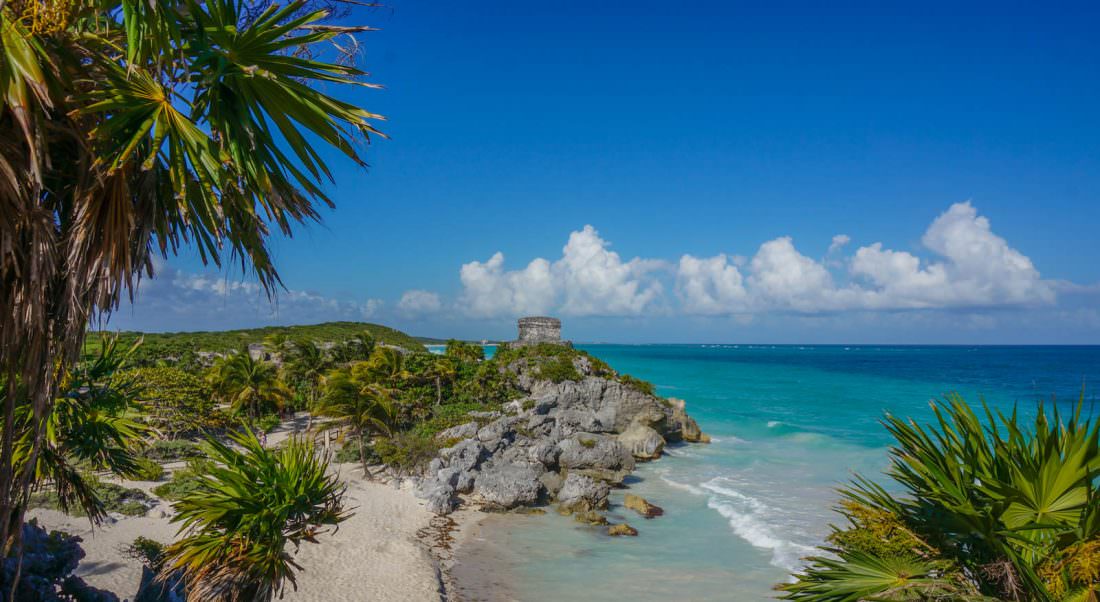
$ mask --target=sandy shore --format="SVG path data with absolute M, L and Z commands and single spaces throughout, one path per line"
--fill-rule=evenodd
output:
M 283 599 L 294 602 L 371 600 L 424 602 L 441 600 L 441 575 L 437 558 L 448 559 L 448 545 L 433 553 L 423 541 L 448 537 L 444 533 L 455 531 L 456 524 L 433 524 L 433 517 L 412 494 L 411 488 L 363 481 L 349 465 L 341 473 L 349 477 L 346 504 L 354 513 L 335 533 L 319 537 L 319 544 L 303 544 L 294 558 L 304 569 L 298 574 L 298 591 L 288 591 Z M 176 527 L 165 517 L 157 517 L 159 509 L 171 510 L 164 502 L 145 517 L 120 517 L 114 522 L 92 530 L 86 519 L 70 517 L 52 510 L 36 509 L 28 514 L 47 529 L 58 529 L 83 537 L 82 547 L 87 554 L 75 572 L 93 586 L 114 592 L 125 600 L 133 599 L 139 585 L 142 569 L 140 561 L 126 557 L 121 550 L 140 535 L 163 542 L 175 539 Z M 152 485 L 144 483 L 128 483 L 132 486 Z

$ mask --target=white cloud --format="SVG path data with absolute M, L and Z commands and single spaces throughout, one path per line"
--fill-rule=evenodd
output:
M 651 274 L 665 266 L 664 262 L 637 258 L 624 262 L 592 226 L 587 225 L 581 230 L 572 232 L 562 251 L 562 257 L 552 262 L 542 258 L 533 259 L 523 270 L 508 271 L 504 269 L 504 255 L 498 251 L 485 262 L 472 261 L 463 265 L 459 273 L 463 288 L 458 305 L 468 314 L 475 317 L 512 316 L 553 312 L 576 316 L 595 316 L 639 315 L 652 307 L 662 295 L 662 284 Z
M 540 314 L 549 312 L 556 296 L 556 290 L 550 262 L 540 258 L 533 260 L 524 270 L 507 272 L 503 270 L 504 256 L 498 251 L 485 263 L 474 261 L 463 265 L 460 271 L 460 277 L 464 290 L 460 302 L 469 314 L 476 317 L 488 317 L 511 314 Z
M 564 300 L 561 308 L 563 313 L 573 315 L 636 315 L 641 313 L 661 295 L 661 284 L 655 280 L 647 280 L 645 275 L 662 266 L 661 262 L 636 258 L 624 263 L 618 254 L 608 249 L 609 245 L 592 226 L 586 225 L 582 230 L 571 233 L 568 242 L 563 249 L 563 257 L 554 264 L 553 268 L 560 282 L 564 295 Z
M 403 293 L 397 305 L 399 311 L 408 316 L 417 316 L 439 312 L 442 307 L 442 303 L 438 294 L 433 292 L 417 289 L 413 289 Z
M 883 250 L 880 242 L 858 250 L 852 262 L 852 275 L 865 278 L 875 285 L 874 293 L 868 297 L 868 306 L 888 308 L 965 307 L 1049 304 L 1055 300 L 1054 288 L 1050 282 L 1042 280 L 1029 258 L 1009 246 L 1005 240 L 992 232 L 988 219 L 978 215 L 976 209 L 968 202 L 953 205 L 933 222 L 921 240 L 925 247 L 942 257 L 942 261 L 922 263 L 918 258 L 907 252 Z
M 833 236 L 827 252 L 831 254 L 839 250 L 851 242 L 851 240 L 849 236 L 845 234 L 838 234 Z
M 275 324 L 312 323 L 333 320 L 364 320 L 376 317 L 383 309 L 383 301 L 373 298 L 358 300 L 338 299 L 314 292 L 295 289 L 278 291 L 274 300 L 269 300 L 262 287 L 255 282 L 231 279 L 215 273 L 186 273 L 158 260 L 155 264 L 155 278 L 141 280 L 133 306 L 121 308 L 110 320 L 109 327 L 119 328 L 199 330 Z
M 685 312 L 706 315 L 777 311 L 816 313 L 850 310 L 938 309 L 1046 305 L 1055 302 L 1056 284 L 1042 279 L 1030 260 L 991 231 L 990 223 L 968 202 L 953 205 L 929 226 L 921 242 L 937 259 L 925 262 L 910 252 L 884 249 L 881 242 L 859 248 L 850 259 L 848 274 L 853 281 L 838 286 L 829 265 L 799 253 L 790 237 L 781 237 L 764 243 L 749 263 L 743 291 L 724 300 L 706 287 L 703 266 L 710 266 L 709 273 L 720 270 L 725 283 L 738 282 L 743 276 L 736 266 L 727 264 L 724 254 L 705 259 L 682 257 L 676 286 Z M 830 255 L 851 240 L 847 235 L 836 235 L 830 246 Z
M 745 288 L 742 276 L 736 265 L 736 261 L 722 254 L 709 258 L 696 258 L 690 255 L 681 256 L 676 277 L 676 291 L 686 313 L 701 315 L 710 315 L 736 313 L 739 308 L 747 310 L 748 293 Z

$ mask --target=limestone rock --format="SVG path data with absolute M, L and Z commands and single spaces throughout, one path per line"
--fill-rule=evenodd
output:
M 472 421 L 452 427 L 442 431 L 436 435 L 437 440 L 445 441 L 455 439 L 467 439 L 472 438 L 477 434 L 479 427 L 477 422 Z
M 467 439 L 451 447 L 439 451 L 440 458 L 447 466 L 458 467 L 466 471 L 472 470 L 478 467 L 487 456 L 487 450 L 477 441 L 473 439 Z
M 428 511 L 438 515 L 447 515 L 457 507 L 457 501 L 455 497 L 455 488 L 453 482 L 457 480 L 457 474 L 462 471 L 456 468 L 444 468 L 437 475 L 424 479 L 414 491 L 414 495 L 419 498 L 425 500 L 425 507 Z
M 575 473 L 569 473 L 557 495 L 559 506 L 559 511 L 574 513 L 606 508 L 608 504 L 608 497 L 611 491 L 607 484 L 584 475 Z
M 592 510 L 585 512 L 579 512 L 574 515 L 574 520 L 578 522 L 594 526 L 607 525 L 608 521 L 606 517 L 597 511 Z
M 625 523 L 614 524 L 609 527 L 608 532 L 608 536 L 637 536 L 638 534 L 637 530 Z
M 560 466 L 564 469 L 614 483 L 620 483 L 635 467 L 634 457 L 618 440 L 611 436 L 589 433 L 579 433 L 558 443 L 560 454 L 558 460 Z
M 547 471 L 539 476 L 539 480 L 548 494 L 552 498 L 557 497 L 565 481 L 559 473 Z
M 647 519 L 663 515 L 664 512 L 662 508 L 649 502 L 644 498 L 640 496 L 632 494 L 625 494 L 623 505 L 627 508 L 632 509 L 640 515 Z
M 512 463 L 486 465 L 475 480 L 473 492 L 488 506 L 506 509 L 514 508 L 518 506 L 534 504 L 538 501 L 543 488 L 542 484 L 539 480 L 539 473 L 529 465 Z
M 637 460 L 652 460 L 660 457 L 665 445 L 665 440 L 656 430 L 639 421 L 634 421 L 626 431 L 618 435 L 618 439 Z

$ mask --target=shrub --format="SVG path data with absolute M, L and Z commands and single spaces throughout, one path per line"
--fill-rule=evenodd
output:
M 549 380 L 555 383 L 559 383 L 567 381 L 580 381 L 582 378 L 573 363 L 572 357 L 565 355 L 559 355 L 540 364 L 536 373 L 537 378 L 545 380 Z
M 216 466 L 214 462 L 205 458 L 192 458 L 188 462 L 186 467 L 175 471 L 169 481 L 152 489 L 155 495 L 167 500 L 177 500 L 197 490 L 201 479 L 204 475 L 209 474 L 211 468 Z
M 650 382 L 639 379 L 628 374 L 621 374 L 618 380 L 624 385 L 632 388 L 646 394 L 656 396 L 654 385 Z
M 407 474 L 426 466 L 435 456 L 440 447 L 434 437 L 426 437 L 413 432 L 405 432 L 386 438 L 379 439 L 375 442 L 374 449 L 382 463 L 392 467 L 399 472 Z
M 156 440 L 140 454 L 145 458 L 161 462 L 180 460 L 201 457 L 205 455 L 198 445 L 190 441 L 184 440 Z
M 138 458 L 136 462 L 137 469 L 134 475 L 136 480 L 147 481 L 158 481 L 162 479 L 164 474 L 163 466 L 157 461 L 147 458 Z
M 267 414 L 255 420 L 254 423 L 255 429 L 266 433 L 270 432 L 279 426 L 282 422 L 280 416 L 276 414 Z
M 335 452 L 334 461 L 337 463 L 360 463 L 359 446 L 358 441 L 354 439 L 349 439 Z M 378 463 L 379 459 L 375 451 L 373 446 L 367 445 L 365 451 L 368 464 Z
M 92 476 L 86 477 L 91 484 L 105 511 L 130 516 L 142 516 L 147 512 L 153 501 L 144 491 L 134 488 L 127 488 L 114 483 L 98 481 Z M 31 497 L 29 503 L 30 507 L 40 507 L 60 510 L 57 494 L 52 490 L 35 492 Z M 86 516 L 84 509 L 78 506 L 70 509 L 70 515 L 79 517 Z
M 134 381 L 140 388 L 137 397 L 138 403 L 146 407 L 144 418 L 152 426 L 170 436 L 200 430 L 204 418 L 213 411 L 214 407 L 210 392 L 202 378 L 178 368 L 161 366 L 134 369 L 126 372 L 126 376 Z
M 139 560 L 148 567 L 155 570 L 159 567 L 164 552 L 165 544 L 139 535 L 130 545 L 122 548 L 123 555 L 131 558 Z

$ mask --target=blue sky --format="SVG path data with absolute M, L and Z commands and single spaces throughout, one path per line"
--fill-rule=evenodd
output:
M 371 144 L 366 172 L 332 155 L 338 183 L 329 188 L 338 208 L 291 239 L 274 241 L 276 260 L 287 286 L 275 311 L 239 272 L 212 272 L 189 256 L 171 259 L 109 323 L 112 328 L 181 330 L 351 319 L 378 321 L 428 336 L 511 337 L 516 316 L 534 312 L 561 315 L 567 335 L 586 341 L 666 342 L 1100 343 L 1100 117 L 1100 9 L 1083 3 L 1051 9 L 1020 3 L 926 4 L 885 8 L 882 3 L 769 3 L 767 12 L 752 4 L 688 2 L 397 2 L 355 17 L 382 29 L 366 37 L 364 64 L 384 90 L 335 91 L 388 118 L 381 128 L 392 138 Z

